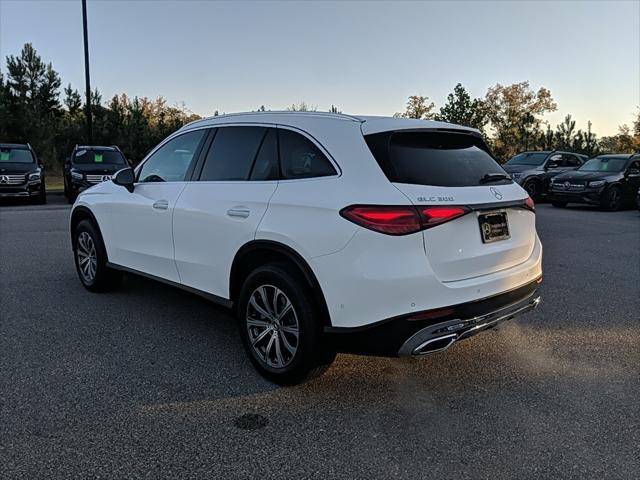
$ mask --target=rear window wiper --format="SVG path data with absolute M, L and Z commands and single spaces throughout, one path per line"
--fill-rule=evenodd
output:
M 509 180 L 512 178 L 508 175 L 503 173 L 493 173 L 491 174 L 485 174 L 479 181 L 482 185 L 482 183 L 486 183 L 503 180 Z

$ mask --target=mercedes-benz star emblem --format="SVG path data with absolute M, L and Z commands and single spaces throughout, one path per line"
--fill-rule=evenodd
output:
M 7 176 L 3 175 L 4 176 L 0 176 L 0 183 L 4 183 L 2 184 L 8 183 L 8 179 L 9 180 Z
M 109 181 L 111 178 L 111 176 L 107 175 L 103 175 L 102 178 L 103 183 L 105 181 Z
M 495 187 L 491 187 L 490 190 L 493 195 L 496 199 L 501 200 L 503 197 L 502 193 L 497 189 Z
M 571 183 L 568 181 L 567 180 L 564 184 L 565 189 L 568 189 L 566 190 L 570 189 Z

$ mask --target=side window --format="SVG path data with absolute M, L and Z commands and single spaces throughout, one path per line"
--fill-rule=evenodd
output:
M 337 174 L 335 170 L 324 154 L 309 140 L 303 136 L 295 132 L 284 129 L 279 129 L 279 141 L 281 166 L 283 179 L 296 179 L 329 176 Z
M 205 130 L 198 130 L 181 135 L 170 140 L 153 154 L 143 165 L 138 176 L 138 181 L 143 183 L 154 182 L 168 182 L 183 181 L 187 171 L 192 161 L 205 134 Z
M 640 160 L 632 161 L 628 168 L 629 169 L 635 169 L 640 170 Z
M 273 128 L 268 128 L 250 174 L 250 180 L 274 180 L 278 179 L 278 157 L 277 134 L 277 130 Z
M 578 157 L 577 157 L 573 155 L 565 155 L 566 159 L 566 166 L 569 167 L 579 167 L 581 164 L 581 162 Z
M 247 180 L 265 133 L 265 127 L 239 126 L 219 127 L 207 154 L 200 177 L 200 181 L 218 181 Z

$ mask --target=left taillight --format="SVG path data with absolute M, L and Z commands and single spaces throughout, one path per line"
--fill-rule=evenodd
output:
M 447 222 L 464 215 L 470 211 L 469 207 L 455 206 L 431 206 L 427 207 L 397 206 L 353 205 L 345 208 L 340 211 L 341 216 L 367 229 L 390 235 L 404 235 L 421 231 Z

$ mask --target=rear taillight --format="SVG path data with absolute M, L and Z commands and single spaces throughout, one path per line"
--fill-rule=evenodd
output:
M 344 208 L 339 214 L 345 218 L 365 228 L 390 235 L 404 235 L 413 233 L 439 225 L 464 215 L 470 211 L 469 207 L 451 206 L 415 207 L 411 206 L 389 206 L 357 205 Z
M 421 228 L 420 220 L 416 209 L 413 207 L 357 206 L 351 206 L 343 209 L 340 213 L 343 217 L 359 225 L 372 230 L 391 235 L 401 235 L 418 232 Z
M 456 206 L 446 207 L 435 206 L 433 207 L 419 207 L 422 217 L 424 228 L 428 228 L 447 222 L 464 215 L 471 210 L 467 207 Z
M 527 197 L 527 198 L 525 201 L 525 208 L 533 212 L 535 212 L 535 204 L 532 198 L 531 197 Z

